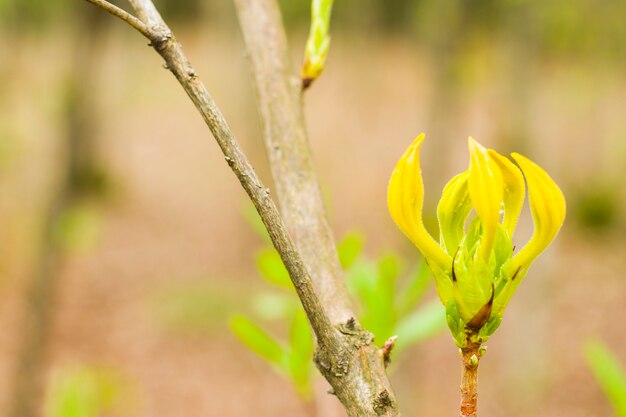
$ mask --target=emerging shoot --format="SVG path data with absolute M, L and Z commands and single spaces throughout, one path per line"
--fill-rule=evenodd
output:
M 447 323 L 456 344 L 461 350 L 464 361 L 462 416 L 475 416 L 477 366 L 482 353 L 481 345 L 493 334 L 500 324 L 506 307 L 534 259 L 547 247 L 557 234 L 565 218 L 565 199 L 560 189 L 542 168 L 520 154 L 511 154 L 517 165 L 495 151 L 486 149 L 469 137 L 470 164 L 468 169 L 451 179 L 445 187 L 438 205 L 439 239 L 435 240 L 425 228 L 422 220 L 423 186 L 419 157 L 419 150 L 425 137 L 422 133 L 410 145 L 398 162 L 391 177 L 388 190 L 388 206 L 395 223 L 418 248 L 428 263 L 435 278 L 438 295 L 446 309 Z M 525 196 L 524 177 L 527 183 L 530 204 L 534 225 L 534 232 L 528 243 L 515 255 L 512 240 Z M 466 226 L 472 210 L 476 214 Z

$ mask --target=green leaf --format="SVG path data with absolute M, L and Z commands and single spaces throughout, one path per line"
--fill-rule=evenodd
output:
M 378 260 L 379 281 L 392 282 L 394 285 L 399 275 L 400 265 L 401 262 L 399 258 L 396 254 L 390 252 L 381 256 Z
M 268 247 L 259 251 L 256 255 L 256 265 L 262 277 L 270 283 L 283 288 L 292 289 L 293 285 L 280 256 L 276 250 Z
M 297 300 L 292 294 L 272 292 L 261 292 L 253 297 L 251 305 L 252 309 L 261 319 L 270 320 L 287 319 L 291 317 L 296 309 L 300 308 L 300 305 Z
M 245 345 L 250 349 L 269 362 L 277 366 L 283 372 L 289 372 L 288 365 L 288 351 L 279 343 L 275 340 L 264 330 L 245 316 L 241 315 L 234 315 L 230 321 L 230 327 L 235 336 Z
M 361 304 L 374 298 L 377 270 L 376 266 L 371 262 L 363 260 L 358 260 L 346 273 L 346 284 L 350 293 L 357 297 Z
M 306 399 L 310 399 L 312 393 L 313 345 L 313 340 L 306 315 L 302 309 L 298 309 L 293 318 L 289 334 L 290 342 L 290 349 L 289 366 L 291 379 L 294 384 L 299 395 Z
M 396 303 L 396 310 L 401 318 L 413 310 L 418 303 L 423 297 L 431 282 L 431 272 L 426 262 L 420 261 L 416 266 L 408 281 L 403 289 L 398 296 Z
M 398 336 L 395 349 L 400 351 L 410 346 L 421 342 L 440 333 L 446 326 L 446 315 L 444 309 L 439 300 L 433 300 L 398 323 L 396 327 L 396 333 Z
M 346 274 L 346 282 L 349 290 L 356 299 L 361 308 L 360 321 L 363 327 L 380 337 L 381 330 L 379 329 L 377 319 L 377 305 L 378 301 L 377 292 L 377 265 L 369 261 L 363 260 L 358 260 Z
M 363 260 L 358 260 L 346 274 L 348 287 L 351 293 L 356 297 L 361 309 L 360 321 L 363 326 L 375 335 L 376 342 L 380 345 L 393 335 L 396 317 L 393 307 L 395 288 L 395 280 L 392 276 L 394 267 L 392 257 L 382 257 L 377 263 Z
M 53 381 L 47 406 L 47 416 L 52 417 L 99 417 L 106 410 L 114 406 L 118 402 L 121 383 L 120 379 L 115 375 L 92 368 L 81 367 L 74 369 L 63 369 Z
M 339 258 L 341 265 L 345 270 L 351 267 L 362 252 L 364 245 L 364 238 L 361 233 L 351 232 L 344 236 L 342 240 L 338 243 L 337 248 Z
M 617 417 L 626 417 L 626 373 L 612 353 L 601 343 L 597 341 L 588 341 L 584 347 L 584 352 L 586 360 L 594 375 L 612 404 L 616 412 Z
M 243 217 L 246 221 L 257 234 L 259 236 L 264 239 L 267 243 L 272 244 L 271 239 L 256 209 L 252 203 L 247 203 L 242 207 L 241 212 Z

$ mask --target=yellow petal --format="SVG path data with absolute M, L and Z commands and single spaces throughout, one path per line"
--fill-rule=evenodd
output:
M 514 232 L 523 204 L 525 192 L 524 179 L 521 170 L 507 158 L 490 149 L 487 151 L 489 156 L 496 164 L 499 168 L 502 174 L 504 189 L 504 211 L 503 226 L 512 240 Z
M 472 207 L 468 192 L 468 183 L 469 171 L 465 171 L 451 179 L 445 187 L 438 205 L 437 214 L 439 222 L 440 234 L 440 243 L 449 255 L 453 255 L 457 248 L 464 234 L 464 226 L 467 218 L 471 211 Z
M 470 136 L 469 141 L 470 161 L 469 178 L 468 182 L 470 199 L 482 223 L 483 228 L 481 245 L 479 250 L 481 255 L 485 261 L 488 261 L 500 220 L 500 211 L 502 207 L 503 195 L 503 185 L 502 176 L 498 167 L 494 161 L 488 155 L 485 148 L 479 144 Z
M 388 207 L 393 220 L 404 233 L 417 247 L 432 267 L 436 266 L 441 269 L 451 269 L 451 259 L 425 229 L 422 219 L 422 209 L 424 192 L 419 157 L 419 149 L 424 139 L 424 135 L 420 134 L 408 148 L 398 162 L 392 174 L 388 189 Z
M 530 205 L 534 224 L 534 232 L 530 240 L 525 246 L 513 259 L 511 270 L 515 270 L 520 267 L 525 268 L 550 244 L 558 232 L 565 219 L 566 205 L 562 192 L 556 184 L 543 169 L 522 155 L 513 152 L 513 157 L 520 167 L 526 179 L 528 187 Z

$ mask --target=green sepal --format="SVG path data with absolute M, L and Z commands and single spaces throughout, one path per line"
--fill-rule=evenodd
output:
M 502 316 L 498 315 L 492 315 L 485 325 L 482 327 L 478 333 L 478 335 L 483 343 L 487 341 L 490 336 L 495 332 L 500 325 L 502 321 Z
M 466 336 L 465 329 L 465 325 L 459 313 L 457 304 L 454 299 L 450 299 L 446 306 L 446 319 L 449 328 L 456 343 L 458 347 L 463 348 L 467 346 Z

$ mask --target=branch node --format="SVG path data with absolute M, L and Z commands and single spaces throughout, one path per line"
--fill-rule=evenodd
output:
M 384 415 L 387 411 L 388 408 L 393 407 L 393 404 L 390 397 L 389 392 L 385 389 L 381 390 L 376 396 L 373 401 L 373 408 L 377 415 L 380 416 Z
M 173 38 L 172 33 L 167 29 L 157 25 L 155 25 L 150 28 L 151 35 L 150 40 L 150 44 L 156 51 L 160 53 L 166 49 L 169 43 Z
M 186 72 L 190 80 L 197 78 L 197 74 L 194 68 L 190 67 L 188 68 L 187 68 Z

